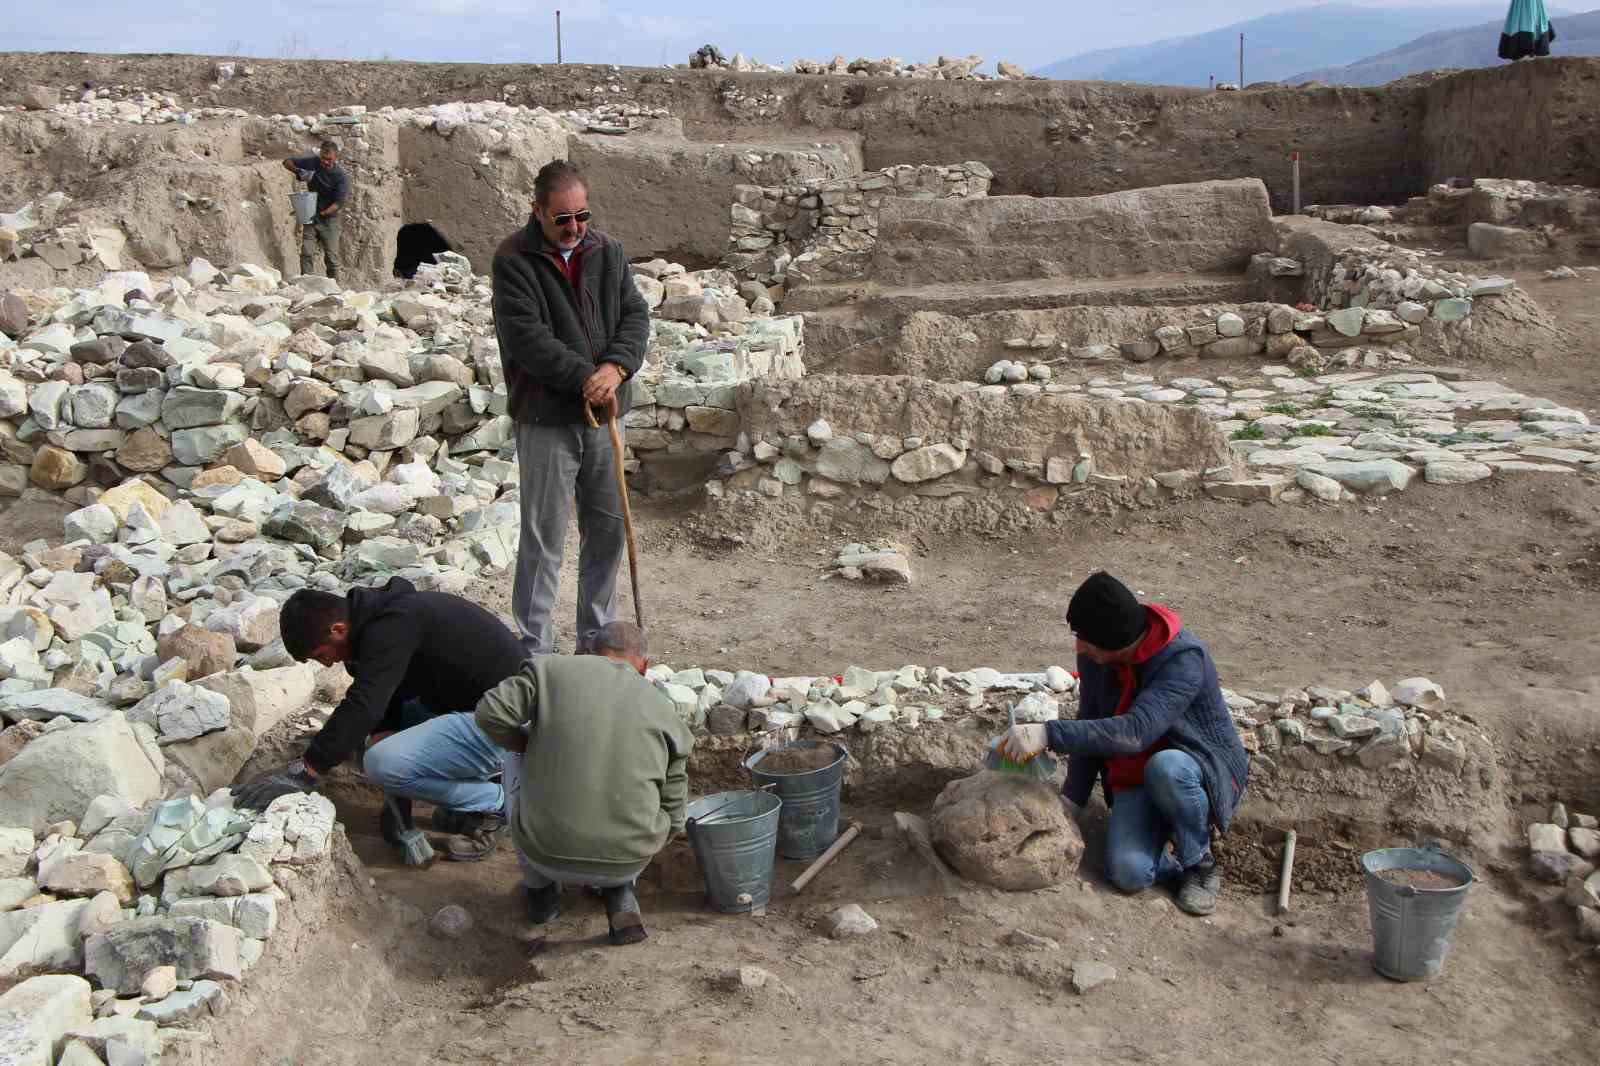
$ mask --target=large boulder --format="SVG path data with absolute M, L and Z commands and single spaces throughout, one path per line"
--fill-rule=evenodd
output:
M 83 946 L 85 973 L 102 987 L 126 996 L 140 992 L 144 976 L 155 966 L 173 965 L 180 980 L 208 979 L 237 981 L 242 977 L 240 930 L 215 921 L 181 917 L 146 917 L 124 922 L 100 934 L 90 936 Z
M 69 1030 L 89 1024 L 92 1020 L 90 984 L 80 976 L 59 974 L 37 976 L 24 981 L 0 996 L 0 1063 L 51 1063 L 57 1061 L 54 1056 L 55 1049 Z
M 83 960 L 80 930 L 88 899 L 53 902 L 0 914 L 0 979 L 20 977 L 42 972 L 79 970 Z
M 188 667 L 187 676 L 191 678 L 203 678 L 215 673 L 231 669 L 237 656 L 236 646 L 231 634 L 212 632 L 198 626 L 188 625 L 167 635 L 158 641 L 157 656 L 163 663 L 176 657 L 184 660 Z
M 930 827 L 933 841 L 940 854 L 964 877 L 1010 891 L 1034 890 L 1058 883 L 1073 874 L 1084 849 L 1084 841 L 1074 822 L 1067 817 L 1052 786 L 1020 774 L 987 771 L 947 784 L 934 803 Z
M 112 713 L 97 721 L 50 732 L 30 742 L 0 770 L 0 809 L 9 823 L 39 831 L 56 822 L 80 817 L 90 802 L 100 795 L 117 796 L 135 808 L 162 796 L 162 772 L 152 762 L 123 713 Z
M 311 663 L 298 663 L 290 666 L 255 671 L 247 666 L 236 671 L 214 674 L 198 682 L 199 686 L 227 696 L 231 706 L 233 722 L 261 735 L 267 733 L 280 722 L 309 704 L 316 690 L 317 670 Z

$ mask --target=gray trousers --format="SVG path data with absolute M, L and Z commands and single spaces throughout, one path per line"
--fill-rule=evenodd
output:
M 576 652 L 586 651 L 599 628 L 615 619 L 615 581 L 625 547 L 625 535 L 608 428 L 568 424 L 519 424 L 515 425 L 520 494 L 521 526 L 511 608 L 528 655 L 554 654 L 555 645 L 551 616 L 556 596 L 571 503 L 575 496 L 580 540 L 576 622 Z
M 317 246 L 321 244 L 327 277 L 336 279 L 339 263 L 339 249 L 341 226 L 339 213 L 329 217 L 318 217 L 316 221 L 303 227 L 300 265 L 303 276 L 313 274 Z

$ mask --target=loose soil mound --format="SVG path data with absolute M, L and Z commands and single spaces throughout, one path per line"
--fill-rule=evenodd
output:
M 754 768 L 760 772 L 773 775 L 796 775 L 814 772 L 828 767 L 840 757 L 837 750 L 831 746 L 796 746 L 769 751 L 754 764 Z
M 1391 884 L 1429 890 L 1438 890 L 1459 888 L 1464 882 L 1433 871 L 1408 869 L 1392 869 L 1379 872 L 1378 876 Z

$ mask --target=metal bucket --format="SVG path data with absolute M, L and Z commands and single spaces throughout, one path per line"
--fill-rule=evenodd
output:
M 689 803 L 686 810 L 688 836 L 706 884 L 708 901 L 714 910 L 725 913 L 742 913 L 765 905 L 770 899 L 781 799 L 763 790 L 715 793 Z
M 844 748 L 831 742 L 815 741 L 797 741 L 754 752 L 747 756 L 743 764 L 759 787 L 773 789 L 783 802 L 782 814 L 779 821 L 777 851 L 787 859 L 811 859 L 823 853 L 837 839 L 840 808 L 840 793 L 843 771 L 848 754 Z M 822 769 L 794 774 L 765 773 L 760 767 L 761 761 L 771 753 L 799 748 L 829 748 L 837 757 Z
M 298 223 L 302 225 L 308 225 L 314 222 L 317 216 L 317 193 L 309 191 L 290 193 L 290 198 Z
M 1374 943 L 1374 967 L 1381 975 L 1399 981 L 1429 980 L 1441 972 L 1453 929 L 1464 906 L 1468 890 L 1477 877 L 1469 867 L 1444 854 L 1437 844 L 1431 843 L 1422 848 L 1392 848 L 1371 851 L 1362 856 Z M 1454 888 L 1430 889 L 1394 884 L 1378 875 L 1387 870 L 1418 870 L 1432 872 L 1461 883 Z

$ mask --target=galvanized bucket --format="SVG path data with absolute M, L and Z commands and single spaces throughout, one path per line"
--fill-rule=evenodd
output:
M 1472 869 L 1443 853 L 1435 842 L 1420 848 L 1392 848 L 1371 851 L 1362 856 L 1374 943 L 1374 967 L 1381 975 L 1399 981 L 1429 980 L 1441 972 L 1453 929 L 1464 906 L 1469 888 L 1476 878 Z M 1379 875 L 1390 870 L 1428 871 L 1460 883 L 1455 887 L 1432 889 L 1395 884 Z
M 743 913 L 765 905 L 770 899 L 781 799 L 765 791 L 738 791 L 713 794 L 691 802 L 687 808 L 687 832 L 706 884 L 708 901 L 714 910 L 725 913 Z
M 759 787 L 774 789 L 783 802 L 778 831 L 777 852 L 787 859 L 812 859 L 825 851 L 837 839 L 840 808 L 840 793 L 843 771 L 848 754 L 844 748 L 831 742 L 815 741 L 797 741 L 754 752 L 747 756 L 743 764 Z M 797 748 L 823 748 L 831 750 L 835 757 L 829 764 L 817 770 L 793 774 L 778 774 L 764 771 L 759 764 L 771 753 Z
M 290 194 L 290 198 L 298 223 L 302 225 L 308 225 L 314 222 L 317 216 L 317 193 L 310 191 L 301 191 Z

